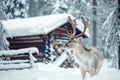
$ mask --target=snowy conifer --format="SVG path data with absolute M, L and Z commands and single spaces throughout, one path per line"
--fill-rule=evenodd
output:
M 5 1 L 6 9 L 5 10 L 7 17 L 11 19 L 12 18 L 22 18 L 27 17 L 27 8 L 28 10 L 27 0 L 7 0 Z
M 7 32 L 3 24 L 2 25 L 2 20 L 7 18 L 6 17 L 6 16 L 4 12 L 4 8 L 5 6 L 4 1 L 0 1 L 0 50 L 5 50 L 9 49 L 8 46 L 9 46 L 9 42 L 7 41 L 6 36 Z

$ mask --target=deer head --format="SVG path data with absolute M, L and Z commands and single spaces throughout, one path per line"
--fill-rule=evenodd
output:
M 69 32 L 65 29 L 60 28 L 62 29 L 60 30 L 65 30 L 66 31 L 65 35 L 69 37 L 71 39 L 65 44 L 67 48 L 68 47 L 69 49 L 73 49 L 77 47 L 77 45 L 78 47 L 80 43 L 81 45 L 81 38 L 84 34 L 88 25 L 88 23 L 89 19 L 87 18 L 88 19 L 84 19 L 83 15 L 81 18 L 84 25 L 84 29 L 83 32 L 77 35 L 76 34 L 76 28 L 77 24 L 75 18 L 73 21 L 69 15 L 68 20 L 72 27 L 72 32 Z

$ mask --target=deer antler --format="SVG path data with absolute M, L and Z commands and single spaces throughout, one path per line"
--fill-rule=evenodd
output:
M 76 37 L 81 37 L 85 32 L 88 25 L 89 18 L 88 20 L 88 17 L 86 21 L 83 16 L 81 18 L 84 25 L 84 29 L 83 32 L 75 36 Z
M 59 30 L 64 31 L 66 32 L 62 34 L 66 35 L 68 37 L 72 36 L 71 35 L 68 31 L 67 29 L 63 28 L 58 28 Z
M 72 25 L 72 29 L 73 31 L 72 36 L 75 36 L 76 32 L 76 26 L 77 24 L 75 18 L 73 21 L 70 16 L 68 16 L 68 20 L 71 25 Z
M 84 25 L 84 29 L 83 32 L 75 36 L 76 32 L 76 27 L 77 23 L 75 19 L 73 21 L 70 16 L 68 16 L 68 20 L 72 27 L 72 32 L 70 33 L 67 29 L 63 28 L 57 28 L 60 30 L 65 31 L 65 33 L 62 33 L 68 37 L 72 38 L 77 37 L 75 38 L 80 37 L 85 33 L 88 23 L 89 20 L 88 17 L 86 21 L 83 17 L 83 15 L 81 18 Z
M 69 37 L 72 38 L 75 36 L 76 32 L 76 26 L 77 24 L 75 18 L 73 21 L 69 15 L 68 17 L 68 21 L 71 25 L 72 27 L 72 32 L 70 33 L 67 29 L 63 28 L 59 28 L 59 30 L 65 31 L 67 32 L 63 34 Z

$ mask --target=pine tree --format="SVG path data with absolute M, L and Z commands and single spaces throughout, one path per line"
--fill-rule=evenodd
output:
M 22 18 L 27 17 L 27 11 L 28 7 L 27 0 L 6 0 L 5 3 L 6 7 L 5 12 L 8 18 L 10 19 L 13 18 L 11 19 L 16 18 Z
M 106 52 L 108 52 L 109 53 L 110 59 L 112 62 L 112 67 L 116 67 L 117 69 L 118 55 L 118 49 L 120 38 L 120 34 L 119 36 L 120 32 L 120 25 L 117 24 L 119 23 L 120 24 L 118 19 L 117 16 L 118 16 L 117 11 L 118 8 L 116 6 L 115 8 L 109 15 L 103 25 L 103 29 L 104 33 L 103 35 L 104 43 L 106 46 L 105 45 L 106 50 L 105 48 Z
M 2 25 L 2 20 L 5 19 L 6 19 L 6 17 L 4 9 L 5 5 L 4 1 L 0 1 L 0 50 L 8 50 L 9 49 L 8 46 L 9 48 L 9 43 L 6 38 L 7 31 L 6 30 L 3 24 Z

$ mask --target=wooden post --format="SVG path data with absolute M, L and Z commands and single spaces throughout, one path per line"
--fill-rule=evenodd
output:
M 93 0 L 93 7 L 94 5 L 93 10 L 93 46 L 96 46 L 97 44 L 97 37 L 96 39 L 97 35 L 97 23 L 96 18 L 97 20 L 96 16 L 97 18 L 97 12 L 96 8 L 97 4 L 97 0 Z
M 118 69 L 120 69 L 120 45 L 118 47 Z M 118 0 L 118 18 L 120 21 L 120 0 Z M 118 25 L 120 25 L 119 21 L 118 20 Z M 119 44 L 120 44 L 120 43 L 117 43 Z

